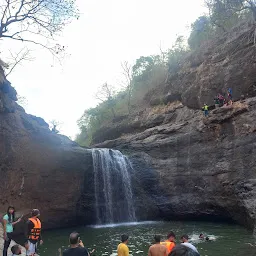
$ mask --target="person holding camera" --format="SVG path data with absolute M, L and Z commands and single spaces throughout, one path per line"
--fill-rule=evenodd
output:
M 86 248 L 85 248 L 83 243 L 78 232 L 72 232 L 70 235 L 69 239 L 70 243 L 70 248 L 66 250 L 63 252 L 63 256 L 90 256 L 90 254 Z M 93 250 L 91 253 L 92 253 L 95 251 Z

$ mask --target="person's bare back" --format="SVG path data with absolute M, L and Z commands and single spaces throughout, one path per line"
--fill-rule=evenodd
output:
M 157 244 L 150 246 L 148 253 L 148 256 L 168 256 L 168 251 L 165 245 Z

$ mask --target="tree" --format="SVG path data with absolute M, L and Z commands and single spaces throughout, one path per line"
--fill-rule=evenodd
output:
M 54 119 L 49 122 L 52 132 L 57 133 L 59 133 L 60 126 L 63 124 L 55 119 Z
M 185 38 L 182 36 L 178 36 L 173 47 L 169 50 L 168 67 L 168 72 L 171 73 L 176 73 L 182 64 L 182 60 L 183 60 L 185 55 L 187 52 L 187 47 L 185 43 Z
M 220 29 L 221 32 L 225 32 L 232 28 L 235 24 L 236 25 L 239 20 L 245 16 L 246 18 L 249 12 L 250 13 L 254 16 L 253 17 L 254 21 L 256 21 L 256 0 L 205 0 L 206 6 L 208 7 L 209 11 L 209 16 L 212 24 L 218 29 Z
M 128 103 L 127 101 L 128 107 L 128 111 L 130 115 L 131 109 L 131 101 L 133 85 L 133 73 L 132 66 L 126 61 L 125 61 L 121 63 L 122 70 L 122 74 L 123 74 L 125 80 L 124 82 L 125 86 L 128 96 Z
M 0 0 L 0 38 L 2 39 L 6 38 L 22 42 L 35 43 L 33 44 L 39 45 L 47 49 L 52 53 L 59 53 L 63 48 L 62 46 L 50 44 L 54 41 L 56 33 L 61 32 L 65 25 L 69 22 L 71 18 L 76 17 L 78 18 L 78 13 L 75 6 L 75 0 Z
M 134 76 L 140 76 L 147 71 L 150 71 L 154 65 L 154 60 L 152 56 L 142 56 L 138 59 L 137 59 L 135 64 L 132 69 Z
M 22 96 L 18 94 L 17 97 L 18 100 L 17 101 L 18 104 L 23 107 L 23 108 L 27 106 L 28 103 L 26 97 Z
M 9 60 L 7 65 L 6 68 L 8 71 L 6 73 L 6 77 L 10 75 L 16 67 L 17 66 L 23 61 L 25 60 L 29 61 L 33 60 L 30 56 L 30 52 L 28 48 L 24 47 L 26 48 L 22 48 L 18 53 L 12 53 L 10 50 L 10 53 L 11 59 Z
M 195 49 L 201 46 L 202 43 L 207 40 L 212 36 L 213 32 L 213 30 L 210 19 L 206 16 L 200 16 L 191 26 L 191 31 L 190 35 L 188 39 L 188 43 L 191 49 Z
M 103 84 L 103 85 L 98 88 L 98 90 L 95 95 L 95 98 L 99 100 L 103 103 L 104 101 L 107 105 L 107 106 L 111 111 L 114 118 L 116 117 L 115 110 L 114 111 L 115 102 L 114 97 L 116 94 L 115 90 L 113 86 L 106 83 Z

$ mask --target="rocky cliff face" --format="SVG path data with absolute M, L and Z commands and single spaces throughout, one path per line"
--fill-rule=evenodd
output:
M 5 212 L 9 205 L 14 205 L 18 211 L 29 214 L 32 208 L 40 208 L 45 228 L 61 227 L 76 224 L 79 219 L 79 202 L 81 194 L 86 183 L 84 181 L 87 170 L 91 168 L 92 160 L 90 151 L 81 148 L 64 136 L 54 134 L 50 131 L 47 123 L 42 119 L 26 114 L 23 109 L 16 104 L 16 92 L 6 80 L 0 88 L 0 177 L 0 212 Z M 88 190 L 92 189 L 88 186 Z
M 169 83 L 150 92 L 145 99 L 147 108 L 141 109 L 124 119 L 100 130 L 94 136 L 95 147 L 104 147 L 118 149 L 129 156 L 133 163 L 134 171 L 132 178 L 135 205 L 138 219 L 209 218 L 232 219 L 252 229 L 255 227 L 256 213 L 256 162 L 255 157 L 256 133 L 256 99 L 254 95 L 256 49 L 251 40 L 252 27 L 245 27 L 243 31 L 223 38 L 214 49 L 209 46 L 202 55 L 191 55 L 184 61 L 183 66 L 175 75 L 171 76 Z M 5 79 L 0 80 L 0 212 L 5 211 L 9 204 L 15 205 L 19 210 L 28 213 L 31 208 L 41 209 L 44 226 L 50 228 L 85 223 L 95 223 L 95 217 L 92 157 L 90 149 L 82 149 L 65 137 L 52 133 L 43 119 L 26 114 L 23 109 L 16 104 L 16 92 Z M 232 87 L 236 99 L 240 98 L 241 94 L 248 95 L 245 101 L 238 101 L 232 106 L 210 111 L 210 118 L 204 118 L 199 108 L 204 101 L 211 105 L 213 97 L 224 88 Z M 160 101 L 166 104 L 156 106 Z M 248 35 L 248 41 L 243 39 Z
M 209 118 L 204 118 L 202 112 L 189 109 L 180 103 L 172 104 L 162 109 L 159 114 L 151 113 L 134 120 L 130 125 L 132 128 L 139 119 L 142 127 L 150 120 L 158 120 L 155 126 L 136 133 L 127 133 L 115 139 L 106 141 L 95 146 L 106 147 L 117 148 L 129 154 L 134 163 L 135 169 L 140 181 L 140 186 L 144 186 L 144 191 L 148 192 L 147 201 L 141 201 L 142 197 L 137 199 L 137 210 L 140 205 L 139 212 L 152 212 L 155 217 L 170 219 L 177 218 L 213 218 L 232 219 L 252 229 L 254 228 L 256 216 L 255 206 L 256 184 L 256 162 L 255 158 L 256 128 L 255 124 L 256 112 L 256 98 L 251 98 L 241 102 L 236 102 L 233 106 L 217 109 L 211 112 Z M 165 120 L 171 116 L 171 121 Z M 112 132 L 116 128 L 112 127 Z
M 191 53 L 183 59 L 180 67 L 175 73 L 171 73 L 167 83 L 159 86 L 149 92 L 140 104 L 139 112 L 134 111 L 130 116 L 123 120 L 104 127 L 94 134 L 94 147 L 116 148 L 129 155 L 133 161 L 136 172 L 134 179 L 140 189 L 135 190 L 137 208 L 140 216 L 147 218 L 152 212 L 155 217 L 170 219 L 175 218 L 215 218 L 232 219 L 252 229 L 255 227 L 256 213 L 255 207 L 256 179 L 255 145 L 256 140 L 255 127 L 256 108 L 255 87 L 255 62 L 256 50 L 253 38 L 255 27 L 249 24 L 244 24 L 214 41 L 206 43 L 199 51 Z M 211 111 L 209 119 L 204 118 L 201 109 L 204 102 L 211 106 L 215 104 L 213 100 L 217 93 L 225 93 L 230 86 L 233 90 L 233 95 L 236 102 L 233 106 L 225 107 Z M 239 101 L 246 96 L 246 101 Z
M 208 41 L 197 50 L 188 54 L 181 62 L 178 70 L 174 72 L 170 73 L 169 80 L 165 85 L 156 87 L 154 91 L 150 91 L 145 103 L 149 102 L 153 105 L 162 102 L 169 102 L 175 100 L 181 100 L 184 105 L 190 108 L 196 109 L 200 108 L 205 103 L 212 106 L 214 104 L 213 100 L 217 93 L 226 93 L 230 86 L 233 90 L 233 95 L 235 99 L 240 99 L 242 95 L 251 97 L 256 95 L 255 71 L 256 69 L 256 52 L 254 38 L 255 24 L 244 24 L 236 27 L 230 32 L 226 33 L 212 41 Z

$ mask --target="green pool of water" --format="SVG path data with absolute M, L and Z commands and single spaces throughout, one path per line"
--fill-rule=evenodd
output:
M 63 229 L 43 232 L 44 245 L 40 249 L 40 256 L 53 256 L 57 255 L 58 248 L 64 249 L 68 247 L 68 238 L 70 233 L 75 230 L 79 232 L 84 243 L 87 248 L 91 249 L 95 248 L 96 252 L 92 255 L 98 256 L 103 255 L 116 255 L 116 248 L 119 242 L 120 235 L 124 233 L 130 235 L 129 246 L 131 255 L 143 256 L 147 254 L 148 249 L 151 244 L 155 234 L 161 234 L 164 240 L 167 233 L 171 231 L 175 231 L 177 238 L 177 243 L 179 243 L 179 237 L 184 234 L 188 234 L 202 256 L 256 256 L 256 247 L 251 246 L 250 244 L 254 245 L 255 239 L 251 232 L 237 225 L 231 224 L 200 222 L 176 222 L 145 222 L 109 227 L 111 226 L 95 227 L 80 227 L 69 229 Z M 200 233 L 202 233 L 216 239 L 211 242 L 203 242 L 197 239 Z

